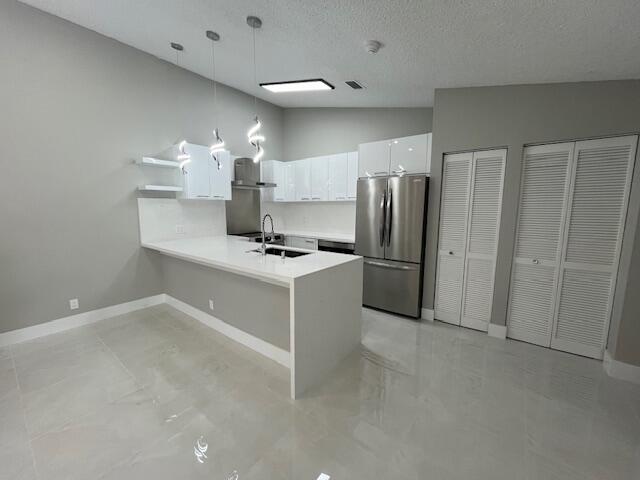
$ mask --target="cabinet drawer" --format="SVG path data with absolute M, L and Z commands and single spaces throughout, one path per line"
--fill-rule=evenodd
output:
M 318 244 L 317 239 L 307 237 L 289 236 L 285 236 L 285 245 L 290 247 L 297 248 L 313 250 L 318 250 Z

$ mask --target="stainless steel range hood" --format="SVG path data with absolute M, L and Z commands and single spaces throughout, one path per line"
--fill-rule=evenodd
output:
M 261 171 L 261 167 L 260 163 L 254 163 L 251 158 L 242 157 L 240 158 L 236 158 L 234 164 L 234 174 L 235 178 L 232 184 L 232 188 L 249 189 L 255 189 L 270 188 L 277 187 L 275 183 L 262 182 L 260 173 Z

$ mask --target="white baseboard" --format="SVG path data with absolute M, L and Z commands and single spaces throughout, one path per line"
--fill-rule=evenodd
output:
M 422 319 L 429 321 L 434 321 L 434 310 L 430 309 L 422 308 L 421 315 Z
M 488 328 L 488 334 L 489 336 L 501 339 L 506 339 L 507 327 L 503 325 L 500 325 L 489 323 Z
M 166 299 L 164 294 L 157 295 L 107 307 L 77 314 L 32 326 L 3 333 L 0 334 L 0 347 L 23 342 L 44 336 L 65 331 L 74 328 L 94 323 L 109 318 L 138 310 L 163 303 Z
M 633 365 L 618 361 L 612 358 L 607 349 L 604 353 L 603 365 L 605 372 L 610 376 L 614 378 L 640 384 L 640 366 Z
M 214 329 L 233 340 L 263 355 L 290 369 L 290 353 L 265 341 L 234 327 L 227 323 L 169 295 L 165 295 L 166 303 L 173 307 L 194 318 L 209 327 Z

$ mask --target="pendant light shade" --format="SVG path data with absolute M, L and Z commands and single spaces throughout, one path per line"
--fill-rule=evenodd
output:
M 258 116 L 257 109 L 257 99 L 254 92 L 254 113 L 255 111 L 254 124 L 250 128 L 247 133 L 248 142 L 255 148 L 255 153 L 253 157 L 253 162 L 256 163 L 260 162 L 264 155 L 262 144 L 265 140 L 265 138 L 261 131 L 262 124 Z M 262 27 L 262 22 L 258 17 L 252 16 L 247 16 L 247 23 L 252 29 L 253 37 L 253 60 L 254 82 L 254 89 L 258 88 L 256 68 L 256 30 Z
M 220 40 L 220 35 L 212 30 L 206 30 L 206 37 L 211 40 L 212 52 L 212 76 L 214 100 L 214 118 L 217 125 L 218 122 L 217 90 L 215 60 L 215 43 Z M 221 137 L 219 131 L 219 127 L 216 126 L 213 131 L 214 140 L 209 149 L 211 156 L 216 163 L 218 170 L 222 169 L 222 164 L 217 154 L 225 149 L 225 142 Z

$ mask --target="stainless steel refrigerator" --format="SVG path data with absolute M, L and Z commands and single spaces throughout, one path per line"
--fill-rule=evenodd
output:
M 421 175 L 398 176 L 359 178 L 357 187 L 355 253 L 364 257 L 364 273 L 363 304 L 372 307 L 416 318 L 420 317 L 421 310 L 426 202 L 428 187 L 428 177 Z

